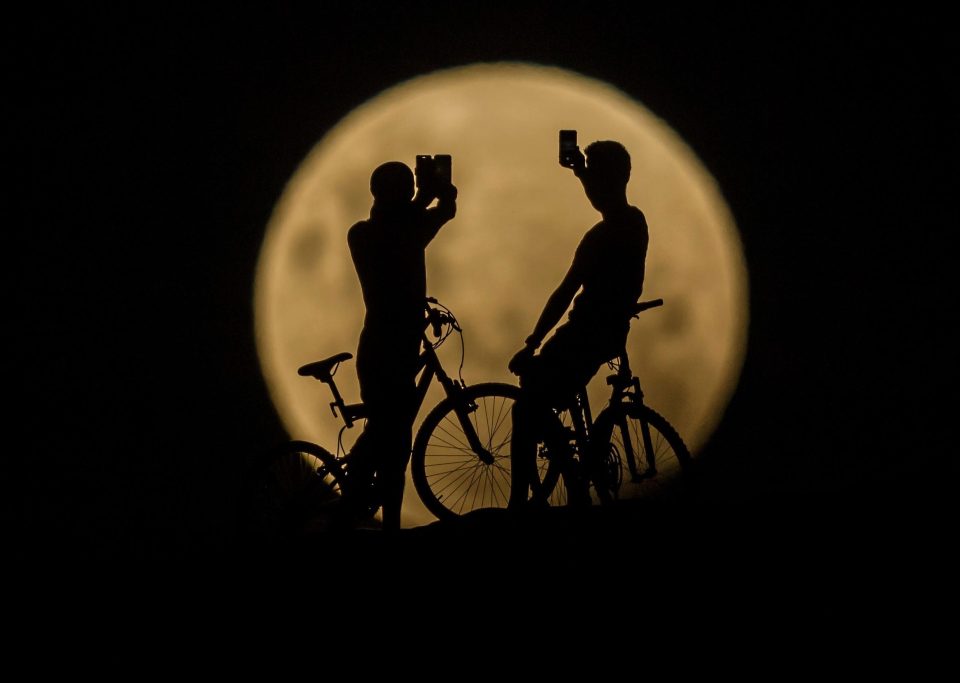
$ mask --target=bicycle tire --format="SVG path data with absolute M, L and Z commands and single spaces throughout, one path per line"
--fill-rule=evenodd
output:
M 600 435 L 610 433 L 609 445 L 615 450 L 620 469 L 617 479 L 621 481 L 615 494 L 619 499 L 654 498 L 661 496 L 690 477 L 692 466 L 692 457 L 680 434 L 667 419 L 651 408 L 643 404 L 628 401 L 605 408 L 598 416 L 594 426 L 594 433 Z M 643 423 L 648 424 L 653 457 L 649 459 L 642 432 Z M 628 449 L 633 451 L 635 468 L 629 464 Z
M 616 483 L 609 491 L 608 499 L 652 498 L 663 494 L 672 485 L 686 477 L 692 469 L 692 456 L 676 429 L 661 415 L 646 405 L 630 402 L 624 402 L 604 409 L 594 422 L 592 433 L 596 435 L 611 434 L 605 444 L 615 449 L 615 456 L 610 459 L 618 465 L 621 471 L 610 476 L 604 469 L 607 463 L 602 463 L 591 477 L 591 497 L 595 503 L 605 497 L 597 492 L 597 486 L 609 486 L 612 479 Z M 570 477 L 561 461 L 554 459 L 549 461 L 546 469 L 541 468 L 540 495 L 552 505 L 565 505 L 569 503 L 568 489 L 575 484 L 566 481 Z M 644 422 L 649 426 L 655 472 L 648 467 L 647 452 L 642 435 L 642 426 Z M 627 454 L 627 444 L 632 449 L 638 472 L 631 471 Z
M 511 478 L 510 445 L 512 433 L 512 408 L 520 393 L 519 386 L 492 382 L 474 385 L 465 389 L 461 396 L 444 398 L 426 417 L 416 435 L 411 460 L 411 474 L 416 491 L 427 509 L 439 519 L 454 519 L 479 508 L 506 508 L 509 499 Z M 485 464 L 471 449 L 455 411 L 460 400 L 477 405 L 470 413 L 470 417 L 482 445 L 490 451 L 494 459 L 493 464 Z
M 324 527 L 329 518 L 327 514 L 342 496 L 343 472 L 338 459 L 327 450 L 311 442 L 292 440 L 270 451 L 256 461 L 250 471 L 245 482 L 241 518 L 242 532 L 249 537 L 281 539 L 307 534 L 313 529 Z

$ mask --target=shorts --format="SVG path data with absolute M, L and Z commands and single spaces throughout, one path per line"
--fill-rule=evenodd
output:
M 529 364 L 520 379 L 521 388 L 539 403 L 544 403 L 554 407 L 562 407 L 570 403 L 579 391 L 585 387 L 604 363 L 624 352 L 629 325 L 613 326 L 588 325 L 583 323 L 567 322 L 556 330 Z

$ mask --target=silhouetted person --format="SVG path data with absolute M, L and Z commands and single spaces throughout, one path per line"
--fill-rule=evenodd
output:
M 580 180 L 590 202 L 603 218 L 585 234 L 577 249 L 571 266 L 559 285 L 549 298 L 531 335 L 509 363 L 510 371 L 520 376 L 521 394 L 513 409 L 511 509 L 526 506 L 530 483 L 536 468 L 536 444 L 538 437 L 549 424 L 550 408 L 566 406 L 590 380 L 604 363 L 618 355 L 625 347 L 633 306 L 641 295 L 648 242 L 648 229 L 643 213 L 627 201 L 626 190 L 631 168 L 629 153 L 621 144 L 611 141 L 597 141 L 586 147 L 586 159 L 577 149 L 566 164 Z M 547 335 L 560 321 L 572 300 L 573 306 L 566 321 L 535 355 Z
M 361 461 L 376 470 L 376 479 L 381 501 L 384 529 L 399 530 L 406 468 L 411 450 L 412 427 L 417 411 L 416 378 L 425 317 L 426 289 L 425 249 L 443 225 L 455 216 L 457 190 L 451 183 L 418 177 L 416 198 L 414 176 L 408 165 L 395 161 L 382 164 L 371 174 L 370 189 L 374 199 L 369 218 L 350 227 L 347 240 L 362 290 L 366 312 L 357 352 L 357 369 L 362 400 L 369 410 L 365 429 L 353 450 L 373 456 Z M 353 474 L 368 476 L 372 474 L 369 470 Z M 427 208 L 436 197 L 436 206 Z

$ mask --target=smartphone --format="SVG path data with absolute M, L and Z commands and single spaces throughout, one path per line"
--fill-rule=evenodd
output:
M 415 173 L 419 185 L 426 181 L 429 175 L 432 175 L 433 171 L 433 157 L 429 155 L 416 155 Z
M 573 167 L 574 154 L 578 151 L 577 140 L 577 130 L 559 130 L 559 158 L 561 166 L 568 167 Z
M 441 182 L 448 183 L 452 183 L 452 156 L 448 154 L 439 154 L 434 156 L 434 164 L 437 177 Z
M 417 155 L 415 169 L 418 186 L 437 182 L 444 183 L 448 183 L 452 182 L 452 159 L 451 155 L 445 154 L 439 154 L 434 156 L 426 155 Z

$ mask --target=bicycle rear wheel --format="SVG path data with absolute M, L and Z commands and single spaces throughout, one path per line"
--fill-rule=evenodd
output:
M 606 482 L 616 486 L 615 494 L 621 499 L 650 498 L 662 496 L 689 477 L 692 466 L 692 459 L 688 449 L 677 431 L 664 417 L 646 405 L 630 402 L 607 407 L 598 417 L 593 432 L 602 442 L 609 433 L 609 450 L 600 454 L 604 461 L 598 467 L 606 476 Z
M 519 387 L 503 383 L 484 383 L 468 387 L 460 397 L 449 397 L 440 402 L 428 415 L 417 433 L 411 459 L 411 474 L 417 493 L 428 510 L 440 519 L 452 519 L 481 508 L 506 508 L 509 499 L 511 479 L 510 445 L 513 431 L 512 408 L 520 393 Z M 487 458 L 486 462 L 470 445 L 467 430 L 473 428 Z M 457 410 L 469 420 L 469 427 L 463 424 Z
M 249 473 L 244 491 L 241 526 L 243 532 L 250 537 L 268 539 L 290 538 L 325 528 L 331 522 L 331 513 L 341 497 L 343 473 L 337 458 L 321 447 L 310 442 L 294 440 L 284 444 L 259 459 Z

